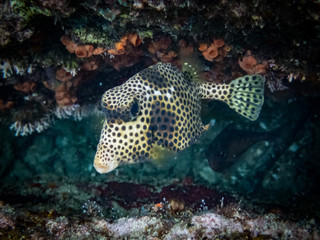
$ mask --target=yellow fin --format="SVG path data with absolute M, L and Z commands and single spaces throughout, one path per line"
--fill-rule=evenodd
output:
M 194 82 L 202 82 L 201 77 L 199 73 L 203 71 L 202 66 L 200 61 L 194 53 L 193 50 L 192 46 L 181 46 L 180 49 L 179 56 L 182 62 L 182 72 L 187 80 Z
M 182 65 L 182 71 L 185 78 L 187 80 L 195 82 L 199 82 L 200 80 L 198 71 L 195 67 L 194 69 L 194 65 L 191 64 L 193 63 L 185 62 Z
M 238 78 L 234 80 L 230 83 L 230 94 L 226 102 L 230 107 L 243 116 L 252 121 L 256 120 L 258 117 L 262 106 L 264 102 L 264 86 L 265 78 L 258 74 L 254 75 L 248 75 Z
M 176 153 L 177 152 L 171 151 L 168 148 L 157 145 L 153 147 L 150 153 L 151 158 L 151 162 L 158 166 L 156 167 L 164 168 L 167 164 L 169 160 L 175 157 Z

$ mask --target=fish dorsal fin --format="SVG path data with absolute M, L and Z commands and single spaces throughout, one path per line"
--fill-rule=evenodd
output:
M 191 82 L 202 82 L 201 78 L 199 73 L 203 72 L 202 66 L 200 61 L 194 53 L 192 48 L 186 46 L 180 48 L 179 55 L 180 58 L 182 63 L 182 72 L 186 80 L 190 81 Z
M 194 68 L 192 64 L 188 62 L 184 62 L 182 65 L 182 72 L 184 76 L 185 79 L 191 82 L 199 82 L 199 74 L 197 69 L 195 68 Z

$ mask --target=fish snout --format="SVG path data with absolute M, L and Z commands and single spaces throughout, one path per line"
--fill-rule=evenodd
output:
M 119 164 L 120 163 L 110 158 L 105 158 L 107 157 L 102 158 L 102 159 L 96 154 L 94 161 L 94 168 L 97 169 L 95 170 L 101 174 L 107 173 L 112 171 L 113 170 L 118 167 Z M 103 162 L 102 160 L 103 158 Z

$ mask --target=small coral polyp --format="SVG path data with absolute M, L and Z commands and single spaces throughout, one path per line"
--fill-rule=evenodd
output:
M 115 43 L 115 48 L 113 49 L 108 50 L 108 53 L 112 55 L 128 55 L 132 52 L 134 52 L 134 50 L 132 48 L 138 47 L 142 42 L 142 41 L 136 33 L 131 33 L 124 36 L 120 39 L 120 41 Z
M 241 58 L 239 58 L 238 63 L 241 69 L 245 71 L 248 74 L 265 74 L 267 69 L 268 65 L 266 61 L 261 62 L 263 63 L 258 63 L 258 59 L 255 58 L 251 53 L 251 51 L 247 51 L 246 55 Z
M 62 36 L 60 39 L 61 42 L 66 48 L 70 53 L 75 53 L 75 55 L 79 58 L 87 58 L 92 56 L 93 55 L 99 55 L 105 52 L 107 50 L 101 47 L 95 48 L 93 47 L 95 46 L 88 44 L 84 45 L 80 45 L 76 43 L 68 37 L 66 36 Z
M 219 55 L 223 57 L 226 53 L 226 51 L 222 51 L 221 48 L 225 45 L 224 40 L 220 39 L 214 39 L 210 46 L 207 45 L 209 44 L 203 43 L 200 44 L 198 49 L 202 52 L 202 54 L 207 61 L 214 61 Z
M 37 132 L 39 133 L 49 128 L 51 125 L 53 121 L 53 120 L 52 116 L 48 115 L 45 115 L 44 117 L 38 120 L 33 121 L 24 123 L 25 122 L 20 121 L 16 121 L 10 125 L 10 130 L 15 131 L 15 136 L 25 136 L 30 135 L 35 132 Z
M 30 102 L 24 106 L 20 106 L 20 108 L 16 108 L 12 109 L 12 119 L 9 129 L 15 132 L 15 136 L 25 136 L 30 135 L 36 132 L 39 133 L 47 129 L 52 125 L 54 120 L 53 116 L 48 108 L 48 107 L 43 106 L 39 103 L 35 102 Z
M 75 104 L 71 105 L 65 106 L 58 106 L 53 112 L 56 117 L 60 119 L 63 119 L 68 118 L 74 115 L 74 113 L 79 112 L 80 106 L 81 105 Z M 78 117 L 80 118 L 79 120 L 83 117 Z M 76 115 L 78 115 L 77 113 Z
M 1 61 L 0 64 L 0 68 L 2 71 L 2 75 L 3 73 L 2 77 L 5 78 L 9 77 L 13 72 L 12 69 L 12 67 L 9 61 L 7 60 L 0 60 Z

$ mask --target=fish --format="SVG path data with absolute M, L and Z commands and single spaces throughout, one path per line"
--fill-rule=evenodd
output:
M 264 101 L 264 77 L 258 74 L 240 77 L 228 83 L 218 84 L 196 80 L 198 75 L 192 66 L 186 62 L 183 66 L 182 71 L 169 63 L 160 62 L 139 72 L 130 78 L 123 84 L 107 90 L 103 95 L 101 101 L 101 107 L 106 116 L 103 125 L 93 164 L 98 173 L 107 173 L 115 169 L 119 166 L 150 161 L 156 161 L 187 148 L 197 141 L 203 132 L 207 131 L 210 125 L 204 125 L 201 120 L 201 99 L 222 100 L 232 109 L 249 120 L 253 121 L 257 119 Z

